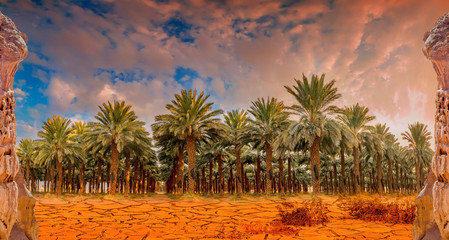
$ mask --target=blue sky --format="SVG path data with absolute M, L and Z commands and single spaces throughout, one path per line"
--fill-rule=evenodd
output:
M 177 1 L 124 0 L 82 1 L 21 0 L 0 2 L 0 11 L 14 20 L 20 30 L 28 35 L 29 55 L 21 64 L 15 76 L 17 126 L 18 136 L 35 138 L 45 119 L 54 115 L 60 115 L 74 120 L 92 121 L 100 103 L 110 100 L 119 99 L 131 104 L 141 119 L 151 124 L 155 115 L 166 112 L 164 107 L 182 88 L 194 88 L 208 93 L 218 109 L 247 108 L 256 98 L 271 96 L 282 100 L 288 105 L 294 101 L 285 91 L 283 85 L 293 85 L 293 79 L 305 75 L 326 73 L 327 80 L 336 79 L 339 90 L 343 96 L 338 105 L 362 104 L 368 106 L 379 122 L 386 122 L 395 134 L 405 131 L 409 122 L 421 121 L 433 126 L 434 100 L 436 85 L 434 69 L 421 52 L 423 34 L 430 29 L 438 18 L 449 10 L 449 2 L 442 0 L 421 1 L 416 0 L 386 1 L 330 1 L 326 0 L 280 1 L 218 1 L 214 2 L 198 0 Z

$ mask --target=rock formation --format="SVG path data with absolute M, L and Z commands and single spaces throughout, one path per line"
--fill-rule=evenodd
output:
M 34 215 L 35 200 L 26 188 L 22 170 L 19 163 L 19 159 L 16 153 L 16 125 L 14 109 L 15 109 L 15 102 L 13 88 L 14 75 L 17 71 L 18 65 L 26 56 L 28 52 L 26 44 L 27 39 L 25 34 L 21 33 L 13 22 L 7 17 L 0 12 L 0 240 L 8 239 L 21 240 L 26 239 L 33 240 L 38 238 L 38 225 Z
M 435 154 L 432 160 L 423 189 L 420 193 L 415 201 L 417 209 L 417 215 L 412 228 L 412 232 L 414 240 L 423 239 L 449 239 L 449 157 L 448 155 L 449 149 L 449 53 L 449 13 L 439 18 L 433 29 L 425 34 L 424 38 L 425 44 L 423 50 L 424 54 L 432 63 L 437 75 L 438 87 L 436 99 L 435 132 Z

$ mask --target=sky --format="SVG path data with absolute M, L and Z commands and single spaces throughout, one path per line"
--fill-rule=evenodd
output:
M 20 65 L 15 77 L 16 114 L 18 138 L 34 138 L 46 119 L 54 115 L 60 115 L 75 121 L 93 121 L 101 103 L 118 99 L 132 105 L 139 118 L 147 123 L 147 127 L 154 122 L 154 116 L 166 112 L 165 105 L 182 89 L 192 88 L 208 93 L 215 107 L 226 111 L 238 108 L 247 108 L 259 97 L 275 97 L 290 105 L 295 101 L 286 91 L 283 85 L 292 86 L 300 77 L 325 73 L 327 82 L 334 79 L 342 98 L 335 103 L 339 106 L 352 105 L 358 103 L 368 107 L 376 119 L 373 123 L 386 123 L 400 140 L 400 133 L 407 130 L 408 124 L 418 121 L 428 124 L 433 135 L 435 107 L 436 75 L 431 64 L 422 53 L 424 33 L 432 28 L 438 18 L 449 11 L 449 0 L 379 0 L 373 1 L 339 0 L 266 1 L 240 0 L 191 0 L 181 1 L 121 0 L 85 1 L 22 0 L 10 1 L 0 0 L 0 11 L 12 19 L 21 31 L 27 34 L 29 54 Z

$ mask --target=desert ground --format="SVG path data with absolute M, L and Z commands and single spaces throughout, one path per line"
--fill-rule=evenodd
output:
M 148 197 L 132 198 L 101 196 L 89 196 L 81 197 L 73 195 L 57 198 L 52 195 L 36 195 L 36 216 L 40 228 L 39 239 L 45 240 L 80 239 L 205 239 L 320 239 L 411 239 L 411 224 L 390 224 L 379 222 L 370 222 L 352 219 L 348 214 L 338 209 L 336 205 L 337 196 L 321 196 L 323 202 L 329 204 L 330 220 L 327 224 L 311 227 L 296 227 L 291 231 L 285 231 L 272 221 L 276 219 L 278 212 L 277 208 L 283 201 L 300 202 L 311 198 L 311 195 L 299 195 L 286 198 L 275 197 L 245 196 L 239 199 L 232 196 L 214 197 L 202 197 L 194 196 L 172 197 L 162 194 L 156 194 Z

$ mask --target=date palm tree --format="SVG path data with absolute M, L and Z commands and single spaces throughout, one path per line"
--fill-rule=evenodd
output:
M 156 158 L 156 154 L 152 148 L 152 142 L 148 132 L 144 128 L 140 128 L 132 133 L 133 137 L 133 141 L 126 142 L 123 151 L 125 155 L 125 182 L 124 193 L 125 197 L 128 197 L 130 189 L 130 166 L 131 156 L 134 157 L 134 161 L 136 162 L 144 156 L 148 158 L 148 161 L 152 161 Z
M 119 155 L 127 143 L 135 141 L 134 132 L 142 130 L 145 123 L 138 120 L 135 112 L 131 109 L 131 105 L 126 105 L 124 101 L 115 101 L 112 103 L 108 101 L 107 103 L 103 103 L 102 106 L 99 106 L 100 110 L 95 117 L 98 122 L 95 122 L 90 135 L 89 140 L 90 142 L 94 141 L 101 142 L 102 146 L 105 147 L 109 145 L 111 149 L 111 161 L 112 185 L 110 188 L 110 194 L 114 195 L 116 192 L 119 161 Z
M 385 152 L 384 156 L 387 161 L 387 182 L 389 193 L 393 193 L 393 164 L 399 156 L 399 144 L 397 138 L 392 134 L 387 134 L 385 140 L 385 144 L 384 149 L 385 147 Z
M 89 131 L 86 123 L 81 121 L 77 121 L 79 122 L 75 122 L 72 126 L 74 136 L 74 140 L 76 144 L 79 144 L 85 154 L 86 150 L 87 152 L 86 137 L 86 136 L 88 132 Z M 83 158 L 78 158 L 77 161 L 79 168 L 79 181 L 80 185 L 79 194 L 82 195 L 85 193 L 85 169 L 86 161 L 85 157 L 81 157 Z
M 338 109 L 333 103 L 341 97 L 334 85 L 336 80 L 333 80 L 328 83 L 324 82 L 325 75 L 323 74 L 319 77 L 313 74 L 310 81 L 304 74 L 301 80 L 295 80 L 296 85 L 292 86 L 284 86 L 288 92 L 295 98 L 296 103 L 289 107 L 292 113 L 300 117 L 299 122 L 292 123 L 289 130 L 295 141 L 299 141 L 302 136 L 309 148 L 310 154 L 310 164 L 312 176 L 313 193 L 320 194 L 320 153 L 321 139 L 325 134 L 325 132 L 333 132 L 340 131 L 335 122 L 330 122 L 328 116 L 337 113 Z M 335 135 L 334 132 L 329 135 Z
M 342 193 L 346 191 L 346 164 L 345 160 L 346 156 L 345 155 L 348 150 L 351 149 L 354 144 L 354 140 L 353 135 L 352 135 L 347 127 L 341 123 L 339 123 L 340 133 L 341 137 L 339 149 L 340 151 L 340 157 L 341 177 L 339 187 L 339 191 Z
M 190 193 L 194 193 L 195 173 L 196 141 L 200 139 L 209 139 L 221 134 L 224 134 L 225 130 L 224 124 L 220 122 L 219 118 L 216 117 L 223 112 L 220 110 L 212 110 L 213 102 L 206 102 L 209 97 L 202 92 L 197 95 L 197 91 L 187 90 L 182 90 L 180 94 L 175 94 L 175 98 L 171 103 L 166 105 L 166 108 L 171 112 L 168 114 L 160 115 L 156 117 L 156 121 L 161 121 L 171 123 L 169 127 L 169 131 L 175 137 L 186 142 L 187 150 L 189 172 L 188 177 L 188 190 Z
M 229 132 L 232 144 L 234 146 L 236 161 L 236 173 L 237 186 L 236 193 L 241 195 L 243 184 L 243 174 L 242 170 L 243 168 L 241 160 L 241 151 L 242 145 L 240 140 L 240 136 L 242 133 L 242 131 L 248 123 L 248 119 L 247 112 L 243 110 L 234 110 L 227 112 L 224 116 L 226 125 L 229 127 Z
M 389 127 L 386 126 L 386 124 L 381 124 L 379 123 L 374 126 L 373 130 L 373 134 L 375 137 L 375 141 L 377 142 L 376 147 L 377 152 L 376 154 L 376 158 L 377 180 L 377 190 L 378 194 L 382 194 L 383 192 L 382 181 L 382 159 L 385 154 L 384 152 L 385 148 L 385 142 L 393 137 L 391 133 L 389 133 Z M 391 169 L 389 169 L 388 172 L 388 179 L 390 179 L 390 173 Z M 391 187 L 390 185 L 389 188 Z
M 46 122 L 44 122 L 43 130 L 38 132 L 38 137 L 37 144 L 39 152 L 37 158 L 41 164 L 48 165 L 54 158 L 56 161 L 58 176 L 56 187 L 58 196 L 62 194 L 63 168 L 63 162 L 65 157 L 68 161 L 72 161 L 74 157 L 82 158 L 82 149 L 80 145 L 76 143 L 73 132 L 73 129 L 70 127 L 71 121 L 65 118 L 53 116 L 53 119 L 48 118 Z
M 28 189 L 32 189 L 30 187 L 30 173 L 32 168 L 31 166 L 34 161 L 35 156 L 37 152 L 36 149 L 36 145 L 34 141 L 28 138 L 22 138 L 19 143 L 19 147 L 17 150 L 17 154 L 19 157 L 21 161 L 25 163 L 26 173 L 26 184 Z
M 408 147 L 412 155 L 415 159 L 416 188 L 417 188 L 418 193 L 421 189 L 422 183 L 423 183 L 422 178 L 422 161 L 429 156 L 429 152 L 431 152 L 430 147 L 431 134 L 428 130 L 426 124 L 418 122 L 408 125 L 408 131 L 401 134 L 403 139 L 409 143 Z
M 353 149 L 354 172 L 355 178 L 355 190 L 356 194 L 361 193 L 361 176 L 359 160 L 359 147 L 363 138 L 363 135 L 369 134 L 370 130 L 372 131 L 372 127 L 367 124 L 376 118 L 368 114 L 369 110 L 367 107 L 362 106 L 357 103 L 356 105 L 343 107 L 345 108 L 341 110 L 341 115 L 336 117 L 346 126 L 353 137 L 354 141 Z
M 253 119 L 249 119 L 249 123 L 246 127 L 242 135 L 242 139 L 244 143 L 253 142 L 256 149 L 260 145 L 264 146 L 266 157 L 266 193 L 271 195 L 272 191 L 273 170 L 272 165 L 273 147 L 276 140 L 287 127 L 289 123 L 288 119 L 289 115 L 285 110 L 284 104 L 275 98 L 268 98 L 267 100 L 258 98 L 252 105 L 248 111 L 252 115 Z
M 164 167 L 167 167 L 167 165 L 171 165 L 172 169 L 176 171 L 173 175 L 174 187 L 174 194 L 183 194 L 184 166 L 185 141 L 179 139 L 171 132 L 170 127 L 175 124 L 170 121 L 165 121 L 160 115 L 155 117 L 156 122 L 151 126 L 153 131 L 153 137 L 156 141 L 156 145 L 159 149 L 158 153 L 161 159 L 160 160 L 166 163 Z

